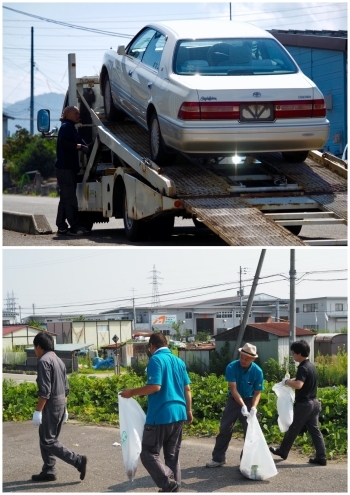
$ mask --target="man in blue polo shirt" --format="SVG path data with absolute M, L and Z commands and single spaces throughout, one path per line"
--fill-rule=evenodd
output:
M 167 341 L 164 335 L 160 333 L 153 333 L 149 340 L 149 349 L 151 356 L 147 368 L 147 384 L 142 387 L 131 389 L 126 389 L 119 394 L 126 399 L 136 395 L 148 395 L 148 407 L 142 442 L 142 450 L 140 456 L 142 463 L 161 492 L 178 492 L 181 482 L 181 474 L 179 458 L 184 421 L 189 424 L 193 421 L 193 417 L 191 408 L 192 402 L 189 379 L 184 362 L 172 354 L 168 347 Z M 160 458 L 160 452 L 163 447 L 164 464 Z
M 239 360 L 234 360 L 227 366 L 225 376 L 229 386 L 228 399 L 222 415 L 219 432 L 212 455 L 212 460 L 205 465 L 210 468 L 222 466 L 226 463 L 226 452 L 228 448 L 236 421 L 239 419 L 242 424 L 245 438 L 247 427 L 247 422 L 246 418 L 251 414 L 256 414 L 261 392 L 264 388 L 263 379 L 263 373 L 260 367 L 253 362 L 258 356 L 254 345 L 247 343 L 241 348 L 239 348 L 240 356 Z

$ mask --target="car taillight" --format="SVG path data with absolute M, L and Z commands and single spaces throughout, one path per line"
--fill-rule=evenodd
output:
M 298 101 L 289 101 L 275 102 L 274 105 L 275 118 L 304 118 L 321 117 L 325 117 L 326 113 L 325 102 L 321 99 L 322 100 Z
M 224 120 L 233 119 L 238 120 L 240 114 L 239 103 L 229 102 L 202 102 L 198 103 L 184 102 L 181 106 L 178 114 L 178 118 L 184 120 Z
M 314 100 L 313 103 L 313 117 L 325 117 L 326 115 L 326 107 L 324 99 L 320 99 L 318 100 Z
M 184 102 L 181 106 L 178 113 L 178 118 L 184 120 L 200 120 L 200 110 L 199 103 L 191 102 Z

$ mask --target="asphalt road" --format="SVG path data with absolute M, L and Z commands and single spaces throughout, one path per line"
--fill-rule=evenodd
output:
M 29 235 L 11 231 L 3 230 L 3 246 L 47 246 L 51 247 L 72 246 L 128 246 L 132 247 L 147 246 L 228 246 L 225 242 L 207 228 L 199 229 L 194 226 L 191 219 L 175 218 L 175 226 L 171 238 L 166 241 L 151 241 L 136 243 L 132 243 L 126 238 L 122 220 L 112 219 L 106 224 L 95 224 L 90 235 L 86 237 L 77 238 L 57 236 L 55 222 L 58 202 L 58 198 L 15 195 L 3 195 L 3 211 L 28 213 L 45 215 L 54 233 L 49 235 Z M 347 239 L 347 227 L 343 225 L 323 225 L 315 226 L 309 225 L 302 228 L 300 238 L 304 240 L 333 238 L 334 239 Z
M 60 439 L 65 446 L 77 453 L 87 455 L 88 459 L 86 479 L 79 481 L 79 473 L 71 466 L 59 460 L 57 462 L 57 480 L 49 483 L 31 482 L 31 475 L 40 473 L 42 463 L 40 453 L 37 428 L 30 421 L 18 422 L 3 422 L 3 492 L 70 493 L 82 492 L 89 493 L 120 492 L 157 492 L 158 489 L 139 460 L 135 481 L 130 482 L 126 475 L 122 458 L 121 447 L 112 445 L 116 442 L 120 443 L 120 434 L 118 428 L 81 425 L 70 421 L 63 426 Z M 331 461 L 324 467 L 309 464 L 305 456 L 293 451 L 285 462 L 276 458 L 277 475 L 265 481 L 248 480 L 239 471 L 239 457 L 244 442 L 240 439 L 233 439 L 227 453 L 227 464 L 218 468 L 210 469 L 205 467 L 206 462 L 210 460 L 215 438 L 190 438 L 183 439 L 180 457 L 182 472 L 182 484 L 181 491 L 188 493 L 195 492 L 290 493 L 340 493 L 347 492 L 347 461 Z

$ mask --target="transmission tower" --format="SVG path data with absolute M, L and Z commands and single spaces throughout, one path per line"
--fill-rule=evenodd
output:
M 160 301 L 159 292 L 158 288 L 159 282 L 158 283 L 159 278 L 164 279 L 156 274 L 161 273 L 156 270 L 156 266 L 154 264 L 153 266 L 152 277 L 147 277 L 152 279 L 152 304 L 151 302 L 152 307 L 156 307 L 160 306 Z
M 8 312 L 15 313 L 16 311 L 16 299 L 18 299 L 14 296 L 14 292 L 12 290 L 12 293 L 7 292 L 7 296 L 5 299 L 5 310 Z

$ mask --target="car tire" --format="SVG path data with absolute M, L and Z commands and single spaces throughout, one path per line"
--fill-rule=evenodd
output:
M 161 133 L 158 118 L 156 112 L 153 112 L 150 118 L 149 123 L 149 139 L 150 155 L 152 160 L 156 163 L 161 166 L 167 165 L 171 165 L 176 161 L 177 154 L 172 152 L 168 152 L 165 147 Z
M 144 220 L 136 220 L 129 218 L 128 214 L 127 203 L 127 196 L 126 191 L 124 188 L 123 209 L 123 219 L 125 232 L 126 236 L 130 241 L 135 242 L 139 242 L 145 240 L 146 236 L 146 224 Z
M 122 110 L 117 110 L 114 104 L 112 96 L 111 89 L 110 81 L 107 75 L 104 82 L 104 93 L 103 95 L 105 116 L 108 121 L 120 121 L 124 119 L 125 115 Z
M 295 152 L 282 152 L 282 155 L 285 161 L 293 163 L 301 163 L 305 161 L 308 156 L 309 152 L 310 151 L 299 151 Z

